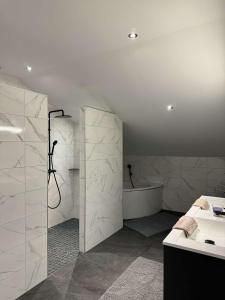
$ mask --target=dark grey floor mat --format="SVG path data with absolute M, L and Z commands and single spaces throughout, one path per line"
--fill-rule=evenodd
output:
M 78 256 L 79 252 L 79 220 L 75 219 L 71 219 L 67 221 L 48 229 L 48 273 L 49 275 L 53 273 L 70 262 L 75 261 Z
M 174 225 L 179 218 L 179 217 L 171 213 L 172 214 L 165 212 L 161 212 L 154 215 L 146 217 L 135 219 L 124 221 L 124 225 L 127 227 L 136 231 L 147 237 L 149 237 L 158 233 L 171 229 L 173 225 Z

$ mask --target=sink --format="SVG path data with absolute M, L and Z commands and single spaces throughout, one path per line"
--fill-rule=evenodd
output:
M 198 207 L 194 206 L 192 206 L 188 212 L 185 214 L 188 216 L 194 217 L 196 219 L 204 219 L 214 221 L 224 222 L 225 224 L 225 216 L 219 215 L 221 216 L 215 216 L 213 212 L 213 206 L 216 206 L 224 208 L 225 207 L 225 203 L 224 199 L 218 198 L 217 201 L 214 201 L 213 204 L 210 200 L 209 203 L 209 209 L 207 210 L 203 210 Z
M 196 222 L 198 223 L 198 227 L 194 232 L 188 239 L 201 243 L 205 243 L 205 240 L 213 240 L 215 243 L 215 245 L 210 245 L 213 246 L 217 245 L 215 246 L 225 247 L 225 223 L 216 221 L 208 220 L 199 218 L 195 218 Z
M 201 254 L 218 258 L 225 260 L 225 216 L 214 216 L 212 206 L 218 206 L 225 207 L 225 198 L 221 198 L 206 196 L 200 196 L 205 199 L 209 202 L 210 208 L 207 210 L 202 210 L 198 207 L 192 206 L 186 214 L 186 216 L 189 216 L 195 219 L 199 227 L 194 231 L 192 235 L 187 238 L 182 230 L 176 229 L 171 230 L 171 231 L 163 241 L 164 246 L 173 247 Z M 205 243 L 205 240 L 211 240 L 215 242 L 215 244 Z

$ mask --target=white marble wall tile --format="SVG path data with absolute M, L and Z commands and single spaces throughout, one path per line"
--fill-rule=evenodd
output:
M 16 247 L 17 246 L 25 242 L 25 218 L 21 218 L 23 219 L 18 219 L 18 220 L 7 223 L 0 226 L 0 240 L 5 242 L 1 242 L 0 246 L 0 250 L 2 251 L 6 251 Z
M 208 170 L 207 179 L 207 190 L 209 195 L 215 196 L 219 196 L 224 197 L 225 195 L 225 168 L 223 169 L 210 169 Z
M 36 118 L 30 117 L 26 117 L 25 120 L 25 141 L 40 142 L 47 142 L 48 137 L 47 134 L 47 120 L 45 119 Z
M 74 126 L 73 137 L 73 143 L 75 144 L 79 144 L 80 142 L 80 124 L 78 122 L 74 122 Z
M 12 87 L 3 86 L 0 83 L 0 190 L 0 271 L 0 298 L 6 300 L 12 300 L 17 298 L 25 292 L 30 286 L 24 281 L 30 279 L 32 287 L 47 277 L 47 262 L 46 257 L 34 257 L 34 253 L 47 252 L 47 239 L 46 235 L 47 225 L 47 143 L 47 97 L 43 102 L 37 93 L 37 97 L 32 98 L 32 92 L 26 92 L 26 110 L 25 107 L 25 90 Z M 42 260 L 40 272 L 34 268 L 34 261 Z M 42 243 L 35 240 L 42 236 Z M 38 116 L 46 119 L 34 118 L 31 116 Z M 43 186 L 42 191 L 36 189 Z M 46 144 L 35 143 L 44 141 Z M 25 118 L 25 113 L 29 117 Z M 25 146 L 25 139 L 27 142 Z
M 109 159 L 101 160 L 87 161 L 86 164 L 86 174 L 87 174 L 86 178 L 93 178 L 91 179 L 97 178 L 101 176 L 105 176 L 105 174 L 121 174 L 122 171 L 121 160 L 116 158 L 107 158 Z
M 208 169 L 225 169 L 225 157 L 208 157 L 207 160 L 208 165 Z
M 0 169 L 9 168 L 24 167 L 24 143 L 22 142 L 1 142 L 0 140 Z
M 74 212 L 74 200 L 72 196 L 72 194 L 64 193 L 62 195 L 62 201 L 59 207 L 55 210 L 50 210 L 49 208 L 48 219 L 48 226 L 51 227 L 55 225 L 66 221 L 67 220 L 75 217 Z M 55 206 L 56 206 L 59 200 L 57 193 L 55 199 L 50 202 L 49 205 L 54 207 Z
M 68 120 L 55 118 L 51 119 L 51 137 L 52 141 L 57 140 L 59 144 L 60 145 L 69 144 L 73 144 L 74 142 L 73 137 L 74 139 L 74 123 L 72 120 L 68 119 L 66 119 Z
M 40 189 L 35 190 L 28 192 L 26 192 L 25 196 L 26 210 L 26 214 L 27 216 L 45 211 L 46 211 L 47 207 L 47 190 L 46 188 L 42 188 Z
M 160 176 L 162 175 L 161 166 L 161 157 L 156 156 L 154 157 L 150 157 L 148 156 L 143 158 L 143 161 L 140 157 L 136 157 L 135 159 L 136 169 L 139 168 L 139 173 L 140 173 L 139 177 L 143 178 L 148 174 L 152 176 Z M 133 167 L 133 164 L 132 165 Z
M 80 178 L 79 171 L 74 171 L 74 185 L 73 194 L 72 196 L 74 200 L 74 214 L 75 218 L 79 219 L 80 203 Z
M 46 210 L 45 212 L 37 213 L 26 217 L 26 240 L 27 242 L 34 239 L 47 234 L 47 215 Z
M 54 157 L 58 158 L 62 158 L 67 157 L 74 156 L 74 145 L 70 144 L 63 144 L 59 142 L 58 143 L 55 148 L 54 153 Z
M 25 93 L 25 115 L 37 118 L 47 118 L 48 113 L 47 108 L 47 96 L 42 94 L 36 93 L 35 92 L 26 90 Z
M 82 107 L 80 110 L 80 125 L 79 129 L 80 133 L 80 192 L 79 213 L 79 248 L 81 252 L 85 252 L 85 217 L 86 211 L 85 213 L 86 193 L 86 171 L 85 150 L 85 111 Z
M 24 93 L 25 93 L 23 89 L 4 84 L 0 84 L 0 109 L 1 113 L 11 114 L 18 115 L 24 115 Z
M 92 178 L 90 178 L 90 177 L 86 179 L 86 190 L 87 202 L 88 202 L 90 198 L 90 202 L 94 203 L 96 198 L 96 201 L 101 201 L 104 199 L 110 199 L 110 201 L 113 201 L 113 199 L 118 199 L 118 195 L 121 191 L 122 186 L 120 181 L 120 177 L 119 174 L 109 174 L 105 173 L 104 175 L 100 175 L 96 177 Z M 118 179 L 115 179 L 116 176 L 118 176 Z M 104 200 L 105 202 L 106 204 L 106 200 Z
M 120 119 L 115 114 L 106 112 L 91 108 L 87 107 L 85 111 L 85 125 L 88 126 L 98 127 L 107 128 L 116 128 L 121 129 L 122 127 L 122 125 Z
M 26 159 L 25 165 L 28 166 L 32 166 L 45 165 L 46 167 L 47 161 L 47 143 L 35 142 L 26 142 L 25 145 L 25 161 Z
M 86 249 L 92 248 L 95 244 L 96 246 L 96 241 L 104 240 L 109 237 L 109 232 L 116 232 L 121 228 L 122 224 L 121 219 L 122 221 L 122 207 L 119 211 L 117 206 L 116 208 L 115 202 L 109 201 L 107 202 L 107 206 L 103 205 L 101 201 L 97 202 L 99 203 L 94 203 L 94 206 L 88 205 L 86 209 L 86 225 L 88 229 L 86 232 L 85 242 L 86 241 Z M 121 200 L 116 203 L 120 206 Z M 117 222 L 114 221 L 117 220 Z
M 0 225 L 25 217 L 26 210 L 25 212 L 25 195 L 24 193 L 20 193 L 20 194 L 13 195 L 3 196 L 0 197 Z
M 43 257 L 36 260 L 27 261 L 26 268 L 26 289 L 29 290 L 47 278 L 47 257 Z
M 1 142 L 6 141 L 23 141 L 24 139 L 24 131 L 25 121 L 23 116 L 21 116 L 5 114 L 0 113 L 0 140 Z
M 9 279 L 16 274 L 20 272 L 19 271 L 24 269 L 25 265 L 25 243 L 19 245 L 14 248 L 0 254 L 0 271 L 1 269 L 0 276 L 0 283 L 1 283 L 5 280 Z
M 47 187 L 47 167 L 45 166 L 34 166 L 32 167 L 27 167 L 25 168 L 26 182 L 26 192 L 42 188 Z
M 24 168 L 15 168 L 11 169 L 4 169 L 0 170 L 0 197 L 4 196 L 13 195 L 25 192 L 25 183 L 24 172 Z
M 179 177 L 181 174 L 181 165 L 183 162 L 182 158 L 180 157 L 172 157 L 164 156 L 166 157 L 161 157 L 159 164 L 160 170 L 160 174 L 164 176 L 165 177 Z
M 21 291 L 11 287 L 7 286 L 4 285 L 0 283 L 0 288 L 2 297 L 5 297 L 2 299 L 7 300 L 12 300 L 16 299 L 24 293 L 25 292 L 21 292 Z
M 27 241 L 26 246 L 26 257 L 27 261 L 35 261 L 40 259 L 41 258 L 46 258 L 47 256 L 47 235 L 45 234 L 33 239 Z
M 194 195 L 192 189 L 189 189 L 189 186 L 185 184 L 183 180 L 180 178 L 169 178 L 166 184 L 163 189 L 163 207 L 164 209 L 184 212 L 190 207 L 193 202 L 193 199 L 197 198 L 196 193 Z
M 121 134 L 121 130 L 117 128 L 106 128 L 98 127 L 86 126 L 85 133 L 86 143 L 94 143 L 113 144 L 118 144 L 120 143 L 122 138 Z
M 206 157 L 182 157 L 181 167 L 184 168 L 186 167 L 191 168 L 207 168 L 207 164 L 208 162 Z
M 17 272 L 14 273 L 10 278 L 3 280 L 0 284 L 1 294 L 4 300 L 8 299 L 10 300 L 15 299 L 25 292 L 25 267 Z
M 133 171 L 133 178 L 136 185 L 143 186 L 146 184 L 157 182 L 164 184 L 163 199 L 163 208 L 172 210 L 185 212 L 190 206 L 196 198 L 203 194 L 215 196 L 224 196 L 225 194 L 219 193 L 216 188 L 221 182 L 225 182 L 225 168 L 224 164 L 225 160 L 224 157 L 177 157 L 157 156 L 159 157 L 151 156 L 125 156 L 124 173 L 124 187 L 131 187 L 126 164 L 131 163 Z
M 25 292 L 25 244 L 22 244 L 0 255 L 0 281 L 1 299 L 7 299 L 11 300 L 16 298 Z
M 80 164 L 81 168 L 85 168 L 85 170 L 81 170 L 81 182 L 80 207 L 81 217 L 80 215 L 81 230 L 85 231 L 80 240 L 84 245 L 85 252 L 90 249 L 118 230 L 122 227 L 122 123 L 116 115 L 109 113 L 96 110 L 96 109 L 87 108 L 84 111 L 85 117 L 81 126 L 81 132 L 84 138 L 81 142 L 81 157 Z
M 110 158 L 115 157 L 120 157 L 122 152 L 121 146 L 120 146 L 117 144 L 92 144 L 86 143 L 86 160 L 98 160 Z
M 206 190 L 207 186 L 207 169 L 203 168 L 198 168 L 200 169 L 194 168 L 190 168 L 186 169 L 183 169 L 181 175 L 184 182 L 188 187 L 194 191 L 198 192 L 202 192 L 202 193 Z
M 69 191 L 72 192 L 71 185 L 72 183 L 73 173 L 68 170 L 64 170 L 66 169 L 62 170 L 57 170 L 56 174 L 57 181 L 60 188 L 61 189 L 66 188 L 68 192 Z M 55 181 L 53 176 L 51 176 L 50 179 L 49 183 L 49 187 L 48 192 L 50 202 L 56 193 L 56 196 L 58 193 L 57 188 L 55 184 Z M 62 192 L 63 194 L 63 191 Z

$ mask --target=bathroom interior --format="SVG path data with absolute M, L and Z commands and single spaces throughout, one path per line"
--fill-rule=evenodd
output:
M 193 300 L 222 298 L 225 273 L 225 28 L 225 0 L 120 1 L 84 0 L 69 1 L 51 0 L 0 0 L 0 221 L 0 300 L 52 299 L 61 300 L 77 299 L 84 300 Z

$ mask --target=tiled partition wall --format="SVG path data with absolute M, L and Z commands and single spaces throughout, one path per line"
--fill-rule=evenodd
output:
M 114 114 L 87 107 L 82 111 L 81 116 L 82 125 L 81 130 L 81 191 L 80 227 L 81 229 L 80 239 L 81 251 L 87 251 L 117 231 L 122 227 L 122 162 L 122 121 Z
M 48 211 L 48 228 L 72 218 L 79 218 L 79 190 L 80 186 L 79 177 L 79 162 L 80 164 L 79 155 L 80 148 L 79 131 L 79 124 L 74 122 L 72 119 L 51 118 L 51 143 L 55 140 L 59 141 L 55 147 L 53 161 L 54 167 L 57 171 L 55 175 L 58 181 L 62 198 L 60 206 L 53 210 L 49 208 Z M 51 178 L 49 185 L 48 202 L 50 206 L 56 206 L 59 200 L 59 196 L 53 175 Z
M 196 199 L 201 195 L 224 196 L 224 193 L 217 190 L 220 183 L 225 181 L 225 157 L 182 157 L 160 156 L 125 156 L 124 161 L 124 187 L 130 187 L 127 165 L 129 162 L 132 166 L 135 185 L 139 186 L 148 185 L 154 182 L 161 182 L 164 184 L 163 193 L 163 205 L 164 209 L 183 212 L 188 210 L 195 199 Z
M 46 278 L 47 274 L 47 158 L 47 97 L 27 90 L 0 83 L 0 299 L 11 300 L 16 298 Z

